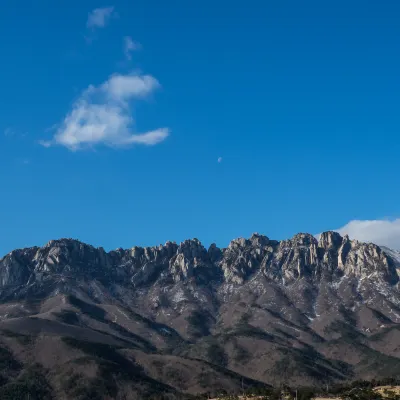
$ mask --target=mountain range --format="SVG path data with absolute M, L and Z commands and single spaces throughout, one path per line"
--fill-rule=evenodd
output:
M 276 241 L 259 234 L 233 240 L 225 249 L 212 244 L 207 250 L 196 238 L 178 244 L 171 242 L 154 247 L 135 247 L 107 252 L 73 239 L 52 240 L 44 246 L 12 251 L 0 260 L 0 398 L 13 398 L 24 391 L 39 393 L 39 399 L 130 399 L 164 395 L 179 398 L 203 393 L 236 392 L 245 387 L 263 385 L 316 386 L 352 380 L 400 376 L 400 254 L 393 250 L 352 240 L 335 232 L 323 232 L 317 240 L 313 235 L 301 233 L 288 240 Z

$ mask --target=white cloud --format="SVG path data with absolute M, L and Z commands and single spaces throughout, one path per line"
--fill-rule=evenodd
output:
M 115 74 L 110 77 L 110 79 L 101 85 L 100 90 L 108 95 L 113 100 L 117 102 L 129 100 L 131 98 L 135 97 L 139 98 L 148 96 L 152 92 L 160 86 L 157 80 L 153 77 L 149 75 L 139 75 L 131 74 L 127 75 Z M 92 86 L 88 89 L 93 92 L 99 90 Z
M 114 11 L 114 7 L 105 7 L 103 8 L 97 8 L 93 10 L 88 14 L 87 27 L 91 29 L 101 28 L 105 27 L 111 18 L 111 17 L 115 15 Z
M 157 144 L 161 142 L 167 138 L 169 134 L 169 130 L 165 128 L 161 128 L 153 131 L 148 132 L 144 134 L 136 135 L 132 135 L 128 140 L 129 143 L 134 143 L 148 145 L 153 145 Z
M 141 49 L 141 44 L 138 42 L 134 41 L 131 37 L 127 36 L 125 37 L 124 38 L 124 53 L 127 60 L 131 60 L 132 58 L 132 52 L 136 51 Z
M 77 150 L 101 144 L 113 147 L 118 146 L 125 146 L 133 144 L 154 145 L 166 139 L 169 134 L 168 128 L 162 128 L 141 134 L 137 134 L 133 132 L 135 121 L 132 115 L 131 100 L 145 98 L 160 86 L 157 80 L 149 75 L 127 74 L 129 75 L 114 74 L 105 82 L 98 87 L 90 85 L 73 104 L 72 109 L 66 116 L 51 141 L 41 141 L 42 146 L 49 147 L 55 145 L 62 145 L 71 150 Z
M 347 234 L 350 238 L 365 242 L 371 242 L 380 245 L 386 246 L 390 248 L 400 250 L 400 219 L 396 219 L 392 220 L 353 220 L 342 227 L 334 230 L 343 235 Z
M 221 163 L 223 159 L 221 158 L 223 157 L 218 157 L 217 162 L 220 163 Z

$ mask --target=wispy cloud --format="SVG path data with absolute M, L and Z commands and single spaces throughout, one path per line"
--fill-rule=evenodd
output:
M 127 60 L 131 60 L 132 58 L 132 53 L 141 49 L 141 45 L 140 43 L 133 40 L 130 36 L 126 36 L 125 38 L 124 36 L 124 53 Z
M 134 133 L 135 120 L 132 115 L 131 104 L 132 100 L 145 98 L 159 88 L 159 83 L 153 76 L 130 73 L 126 75 L 114 74 L 109 79 L 99 86 L 90 85 L 73 104 L 72 109 L 66 116 L 57 130 L 52 140 L 48 141 L 41 141 L 42 146 L 49 147 L 56 145 L 62 145 L 71 150 L 77 150 L 101 144 L 113 147 L 120 146 L 128 146 L 133 144 L 152 145 L 158 144 L 168 137 L 170 131 L 166 128 L 161 128 L 141 134 Z
M 99 28 L 104 28 L 108 23 L 111 18 L 116 15 L 115 10 L 114 12 L 114 7 L 105 7 L 103 8 L 97 8 L 91 11 L 88 15 L 87 26 L 88 28 L 93 30 Z
M 9 136 L 14 136 L 15 133 L 13 129 L 9 127 L 5 129 L 3 133 L 4 133 L 4 136 L 11 137 Z
M 22 139 L 26 137 L 27 136 L 27 132 L 21 132 L 20 130 L 12 128 L 13 127 L 7 127 L 3 132 L 4 136 L 15 139 Z
M 222 157 L 218 157 L 217 161 L 218 163 L 222 163 L 222 159 L 223 161 Z
M 380 245 L 386 246 L 390 248 L 400 250 L 400 219 L 387 220 L 383 219 L 384 220 L 352 220 L 342 227 L 334 230 L 343 235 L 347 234 L 350 238 L 365 242 L 371 242 Z
M 18 159 L 19 164 L 25 165 L 29 165 L 31 163 L 30 159 L 25 158 L 23 159 Z

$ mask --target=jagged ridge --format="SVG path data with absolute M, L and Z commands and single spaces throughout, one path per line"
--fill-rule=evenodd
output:
M 323 232 L 318 241 L 313 235 L 300 233 L 288 240 L 274 241 L 263 235 L 253 234 L 250 239 L 239 238 L 232 241 L 227 248 L 219 248 L 213 243 L 207 250 L 198 239 L 186 240 L 178 245 L 172 241 L 155 247 L 135 247 L 127 250 L 119 249 L 107 252 L 102 248 L 97 248 L 72 239 L 52 240 L 43 247 L 36 247 L 13 251 L 0 260 L 0 289 L 11 286 L 24 285 L 35 280 L 40 280 L 49 275 L 67 274 L 78 274 L 93 278 L 106 274 L 110 280 L 119 281 L 129 279 L 134 286 L 150 283 L 160 277 L 171 277 L 175 282 L 183 280 L 198 278 L 204 282 L 208 279 L 229 283 L 242 284 L 259 270 L 268 278 L 288 285 L 301 278 L 318 280 L 323 276 L 333 279 L 343 275 L 365 278 L 373 274 L 378 279 L 393 285 L 399 281 L 395 261 L 377 245 L 352 241 L 346 236 L 342 238 L 337 232 Z

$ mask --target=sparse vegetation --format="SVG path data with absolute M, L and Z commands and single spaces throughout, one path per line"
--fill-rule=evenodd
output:
M 207 336 L 210 334 L 209 325 L 210 321 L 210 317 L 208 313 L 204 311 L 193 310 L 190 315 L 186 317 L 186 321 L 189 323 L 188 332 L 192 337 L 198 337 Z
M 227 355 L 224 350 L 223 347 L 216 342 L 211 342 L 207 349 L 207 359 L 214 364 L 222 366 L 226 366 L 228 361 L 228 359 Z
M 54 399 L 53 390 L 46 378 L 46 371 L 39 365 L 36 364 L 26 368 L 22 374 L 15 380 L 0 387 L 0 398 L 3 400 L 50 400 Z
M 74 386 L 69 382 L 65 382 L 71 389 L 71 395 L 75 398 L 82 400 L 91 399 L 104 399 L 106 395 L 113 399 L 119 392 L 119 387 L 121 383 L 147 384 L 148 388 L 151 388 L 150 394 L 161 392 L 167 388 L 159 382 L 148 377 L 143 371 L 141 367 L 122 355 L 117 347 L 99 343 L 88 342 L 66 337 L 62 339 L 66 344 L 80 350 L 87 355 L 85 362 L 94 361 L 98 368 L 97 378 L 89 379 L 79 376 L 75 378 L 78 384 Z M 104 397 L 95 397 L 99 395 Z M 173 391 L 170 388 L 169 392 Z
M 0 348 L 0 371 L 7 371 L 5 372 L 18 370 L 22 367 L 21 363 L 16 360 L 12 354 L 7 348 L 1 347 Z
M 2 330 L 1 333 L 1 335 L 11 338 L 15 338 L 19 344 L 24 345 L 26 345 L 30 344 L 34 342 L 34 337 L 30 335 L 27 335 L 11 331 L 12 330 Z
M 79 324 L 79 319 L 76 313 L 77 312 L 75 312 L 68 310 L 64 310 L 61 312 L 54 313 L 54 314 L 58 320 L 64 323 L 73 325 L 78 324 Z

